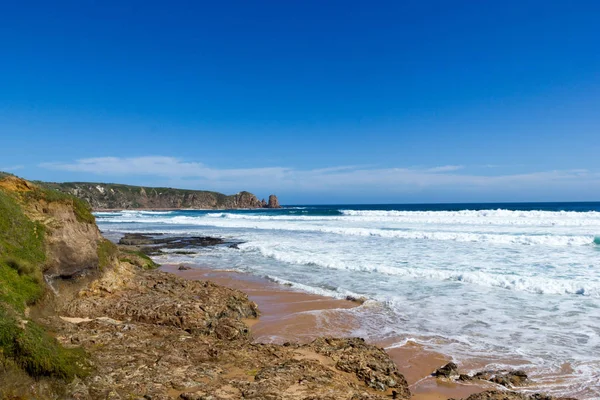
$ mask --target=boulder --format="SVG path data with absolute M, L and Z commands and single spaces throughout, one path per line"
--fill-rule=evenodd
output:
M 482 371 L 475 374 L 472 378 L 477 379 L 489 381 L 509 388 L 516 386 L 521 386 L 528 382 L 528 377 L 526 373 L 521 370 L 499 371 L 491 370 L 486 371 Z
M 458 368 L 456 364 L 452 362 L 449 363 L 439 368 L 435 371 L 434 371 L 432 375 L 436 377 L 450 378 L 459 375 L 458 370 Z
M 577 400 L 572 398 L 556 397 L 551 396 L 539 393 L 534 393 L 532 394 L 515 392 L 505 391 L 488 390 L 483 392 L 471 395 L 463 400 Z M 456 400 L 454 399 L 448 399 L 451 400 Z

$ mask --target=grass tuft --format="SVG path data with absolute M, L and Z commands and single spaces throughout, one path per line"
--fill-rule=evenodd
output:
M 0 189 L 0 300 L 21 311 L 28 305 L 32 304 L 41 297 L 44 291 L 43 279 L 41 271 L 41 267 L 45 261 L 44 237 L 45 231 L 43 226 L 28 219 L 14 198 Z
M 82 349 L 68 349 L 63 347 L 40 326 L 30 320 L 22 319 L 16 314 L 0 305 L 0 347 L 4 356 L 11 359 L 32 377 L 44 377 L 42 376 L 61 378 L 69 380 L 77 376 L 85 376 L 87 372 L 84 366 L 85 354 Z
M 98 256 L 98 264 L 100 271 L 104 270 L 108 267 L 113 264 L 119 253 L 117 246 L 109 240 L 105 239 L 98 244 L 97 252 Z
M 158 268 L 159 264 L 155 263 L 151 258 L 142 252 L 138 251 L 129 250 L 125 250 L 121 249 L 119 261 L 127 262 L 140 268 L 145 270 L 149 270 Z

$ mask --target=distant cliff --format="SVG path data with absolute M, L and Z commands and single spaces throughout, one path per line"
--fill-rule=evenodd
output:
M 46 187 L 73 195 L 88 202 L 94 210 L 113 209 L 183 209 L 187 208 L 200 209 L 229 209 L 252 208 L 280 208 L 276 196 L 270 195 L 268 204 L 265 200 L 259 200 L 254 194 L 244 191 L 231 196 L 216 192 L 167 188 L 146 187 L 116 184 L 95 183 L 83 182 L 70 182 L 68 183 L 38 183 Z

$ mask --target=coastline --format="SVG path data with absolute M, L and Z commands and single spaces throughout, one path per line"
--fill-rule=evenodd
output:
M 9 308 L 3 316 L 2 326 L 9 326 L 9 341 L 3 341 L 0 397 L 63 398 L 126 398 L 199 400 L 244 398 L 253 399 L 323 399 L 382 400 L 389 398 L 428 400 L 460 397 L 469 400 L 567 400 L 534 393 L 525 372 L 513 371 L 512 376 L 500 370 L 484 371 L 474 376 L 458 375 L 458 369 L 442 354 L 435 354 L 418 345 L 420 329 L 412 330 L 408 337 L 397 335 L 402 325 L 382 335 L 380 329 L 387 321 L 369 318 L 388 304 L 360 299 L 342 300 L 296 291 L 304 286 L 290 287 L 254 275 L 227 271 L 228 263 L 206 264 L 224 269 L 191 269 L 179 272 L 182 264 L 160 267 L 148 256 L 173 252 L 193 246 L 202 248 L 229 244 L 226 239 L 211 237 L 153 237 L 149 234 L 131 234 L 117 245 L 104 238 L 87 209 L 78 209 L 72 200 L 36 192 L 25 196 L 6 197 L 9 213 L 4 213 L 35 233 L 35 221 L 42 221 L 51 236 L 65 238 L 59 244 L 36 242 L 40 253 L 49 258 L 58 257 L 54 269 L 62 274 L 51 280 L 37 279 L 38 286 L 49 285 L 48 298 L 27 300 L 32 309 Z M 37 189 L 24 181 L 3 182 L 3 190 L 32 192 Z M 17 262 L 8 262 L 2 267 L 16 278 L 27 271 Z M 473 361 L 493 361 L 502 356 L 502 352 L 492 352 Z M 22 285 L 3 281 L 3 290 L 22 292 Z M 28 347 L 15 353 L 3 353 L 12 343 Z M 73 255 L 85 256 L 83 260 L 72 260 Z M 435 368 L 439 379 L 429 376 Z M 386 338 L 387 342 L 376 342 L 377 337 Z M 448 314 L 439 314 L 444 323 Z M 52 353 L 49 364 L 46 349 Z M 489 388 L 494 390 L 470 396 Z M 23 305 L 17 301 L 7 307 Z
M 240 272 L 210 269 L 196 266 L 190 269 L 178 270 L 179 265 L 165 264 L 159 269 L 188 280 L 204 280 L 244 292 L 250 300 L 257 304 L 259 311 L 258 319 L 245 320 L 256 343 L 266 343 L 283 344 L 287 342 L 308 343 L 316 338 L 325 336 L 348 337 L 358 322 L 352 317 L 351 309 L 362 306 L 359 302 L 342 299 L 336 299 L 295 290 L 267 279 Z M 451 398 L 465 398 L 470 395 L 493 389 L 499 389 L 496 385 L 486 384 L 482 382 L 459 383 L 440 380 L 431 375 L 433 371 L 449 362 L 450 358 L 442 354 L 429 351 L 417 344 L 409 341 L 404 346 L 390 347 L 394 341 L 388 341 L 369 343 L 383 348 L 406 379 L 412 394 L 412 400 L 439 400 Z

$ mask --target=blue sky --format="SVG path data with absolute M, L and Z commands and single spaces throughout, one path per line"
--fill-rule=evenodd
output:
M 600 3 L 592 1 L 375 1 L 302 1 L 144 2 L 79 0 L 48 2 L 2 2 L 0 13 L 0 168 L 31 179 L 58 181 L 100 181 L 219 190 L 229 193 L 247 189 L 262 197 L 274 192 L 286 203 L 331 203 L 600 200 Z

